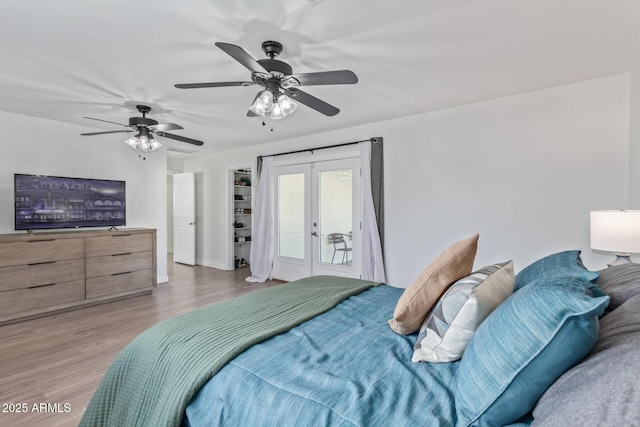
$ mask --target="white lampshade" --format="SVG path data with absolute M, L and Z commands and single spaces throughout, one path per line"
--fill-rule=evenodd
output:
M 273 93 L 268 90 L 264 90 L 256 99 L 252 105 L 249 110 L 258 115 L 263 116 L 268 112 L 272 111 L 274 101 L 273 97 Z
M 154 151 L 159 149 L 163 146 L 153 137 L 152 137 L 149 142 L 151 147 L 151 151 Z
M 283 115 L 286 116 L 294 112 L 297 107 L 297 104 L 290 98 L 283 93 L 278 96 L 277 100 L 280 107 Z
M 276 120 L 277 120 L 281 119 L 285 117 L 285 115 L 282 110 L 280 105 L 277 101 L 273 104 L 273 108 L 270 114 L 270 118 Z
M 138 137 L 138 145 L 137 147 L 138 151 L 147 152 L 147 151 L 151 151 L 151 144 L 150 144 L 148 136 L 147 136 L 143 134 L 139 136 Z
M 136 150 L 136 148 L 138 141 L 136 137 L 137 136 L 131 136 L 131 137 L 126 139 L 124 142 L 128 147 L 134 150 Z
M 640 211 L 636 210 L 599 210 L 590 212 L 590 227 L 591 249 L 620 253 L 640 253 Z

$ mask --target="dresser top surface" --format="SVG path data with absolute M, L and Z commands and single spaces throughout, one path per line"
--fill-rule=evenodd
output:
M 0 234 L 0 243 L 9 242 L 32 241 L 37 240 L 60 239 L 96 237 L 114 235 L 142 234 L 147 233 L 153 233 L 157 230 L 149 228 L 123 228 L 116 230 L 79 230 L 57 231 L 37 231 L 30 234 L 26 232 L 7 234 Z

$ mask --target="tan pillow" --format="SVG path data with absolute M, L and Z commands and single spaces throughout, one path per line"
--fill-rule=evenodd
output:
M 446 289 L 455 281 L 470 274 L 472 270 L 477 248 L 478 233 L 471 237 L 454 244 L 443 252 L 422 271 L 419 275 L 407 288 L 401 296 L 395 308 L 393 317 L 388 323 L 393 330 L 401 334 L 408 334 L 418 331 L 429 311 Z

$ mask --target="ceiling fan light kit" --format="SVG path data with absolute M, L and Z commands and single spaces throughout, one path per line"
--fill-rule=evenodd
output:
M 141 133 L 136 136 L 132 136 L 123 142 L 130 148 L 136 151 L 143 152 L 155 151 L 163 147 L 160 143 L 151 135 L 150 139 L 148 135 L 143 134 L 141 130 Z
M 297 103 L 293 99 L 327 116 L 333 116 L 339 113 L 339 109 L 299 89 L 302 86 L 345 84 L 354 84 L 358 82 L 357 76 L 351 70 L 341 70 L 298 74 L 294 74 L 291 66 L 285 62 L 275 59 L 283 50 L 282 44 L 276 41 L 270 40 L 262 43 L 262 50 L 268 58 L 257 60 L 239 46 L 222 42 L 215 42 L 216 46 L 240 63 L 251 72 L 251 81 L 242 81 L 199 83 L 176 84 L 175 88 L 184 89 L 259 85 L 265 88 L 256 97 L 246 116 L 260 116 L 265 117 L 268 112 L 271 118 L 278 120 L 294 112 L 297 107 Z
M 270 118 L 276 120 L 281 119 L 294 112 L 297 107 L 297 104 L 283 93 L 277 93 L 277 97 L 269 90 L 265 90 L 260 93 L 252 105 L 249 110 L 259 116 L 265 117 L 266 113 L 270 113 Z

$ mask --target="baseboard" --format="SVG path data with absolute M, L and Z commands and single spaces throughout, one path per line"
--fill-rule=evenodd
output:
M 222 263 L 212 261 L 208 260 L 197 260 L 197 264 L 203 265 L 204 266 L 221 270 L 230 271 L 227 265 Z

